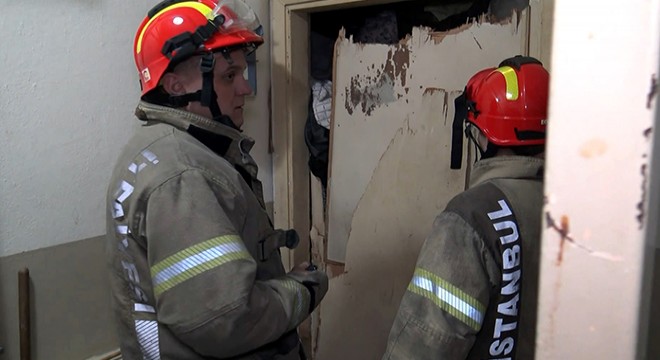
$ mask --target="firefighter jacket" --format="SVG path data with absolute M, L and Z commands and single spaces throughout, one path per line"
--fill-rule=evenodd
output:
M 144 123 L 128 143 L 120 156 L 109 186 L 107 202 L 107 249 L 115 311 L 123 357 L 131 359 L 299 359 L 299 340 L 296 329 L 323 297 L 327 289 L 327 276 L 321 271 L 285 273 L 279 250 L 282 246 L 294 247 L 298 241 L 295 231 L 274 230 L 264 206 L 256 164 L 248 153 L 254 142 L 234 129 L 185 111 L 141 102 L 135 113 Z
M 502 156 L 478 161 L 473 168 L 469 189 L 453 198 L 434 222 L 432 230 L 421 249 L 413 276 L 404 295 L 388 339 L 388 344 L 383 359 L 404 360 L 443 359 L 533 359 L 534 351 L 541 212 L 543 204 L 543 159 L 519 156 Z

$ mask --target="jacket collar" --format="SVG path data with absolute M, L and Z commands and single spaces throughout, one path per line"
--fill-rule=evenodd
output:
M 255 180 L 257 176 L 257 165 L 250 155 L 249 152 L 254 145 L 254 140 L 238 131 L 222 124 L 202 116 L 183 110 L 160 105 L 153 104 L 145 101 L 140 101 L 135 111 L 135 115 L 148 126 L 157 123 L 165 123 L 176 127 L 182 130 L 187 131 L 193 126 L 215 135 L 223 137 L 230 140 L 226 153 L 221 155 L 232 164 L 242 166 Z
M 543 178 L 544 160 L 540 158 L 524 156 L 499 156 L 497 157 L 481 160 L 474 164 L 470 178 L 470 188 L 492 179 L 500 178 L 504 178 L 542 180 Z

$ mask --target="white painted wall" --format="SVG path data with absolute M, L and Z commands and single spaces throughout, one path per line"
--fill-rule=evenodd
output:
M 270 76 L 271 52 L 270 1 L 260 0 L 245 0 L 257 14 L 264 29 L 264 38 L 265 42 L 257 51 L 257 95 L 246 98 L 246 109 L 244 129 L 245 133 L 255 139 L 256 143 L 251 153 L 259 166 L 259 178 L 263 184 L 265 203 L 273 202 L 273 172 L 272 157 L 269 151 L 269 134 L 270 110 L 268 106 L 271 74 Z
M 658 222 L 656 217 L 649 218 L 648 188 L 660 171 L 648 168 L 652 157 L 660 156 L 657 144 L 651 154 L 653 133 L 659 131 L 654 121 L 659 99 L 657 94 L 649 100 L 652 78 L 658 78 L 660 34 L 660 0 L 630 0 L 623 5 L 619 2 L 556 0 L 554 21 L 549 130 L 545 192 L 547 199 L 545 211 L 548 215 L 543 235 L 537 358 L 542 359 L 643 359 L 636 351 L 639 340 L 645 339 L 644 331 L 638 332 L 639 316 L 645 314 L 640 297 L 651 296 L 642 292 L 646 257 L 645 228 Z
M 128 1 L 121 0 L 87 1 L 54 0 L 35 3 L 16 1 L 3 3 L 0 21 L 0 67 L 2 74 L 0 92 L 0 257 L 101 235 L 105 232 L 105 192 L 112 168 L 121 148 L 138 125 L 133 112 L 139 97 L 139 85 L 133 64 L 132 49 L 134 33 L 144 15 L 157 1 L 146 0 Z M 272 201 L 272 165 L 267 151 L 269 64 L 269 42 L 258 51 L 259 67 L 258 95 L 248 101 L 247 115 L 255 117 L 246 124 L 246 132 L 257 140 L 258 144 L 253 151 L 260 166 L 266 201 Z M 247 1 L 253 5 L 268 32 L 269 5 L 265 0 Z

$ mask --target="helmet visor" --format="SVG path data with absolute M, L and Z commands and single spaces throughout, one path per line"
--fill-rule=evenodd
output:
M 222 15 L 225 19 L 218 31 L 228 33 L 238 30 L 249 30 L 260 36 L 263 36 L 263 29 L 255 12 L 242 0 L 220 0 L 210 16 L 212 19 Z

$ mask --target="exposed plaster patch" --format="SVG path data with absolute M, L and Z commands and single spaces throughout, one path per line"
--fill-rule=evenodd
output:
M 549 212 L 546 212 L 546 219 L 547 227 L 555 230 L 560 235 L 561 239 L 560 249 L 557 260 L 557 266 L 561 265 L 563 259 L 564 245 L 567 242 L 595 257 L 610 261 L 617 262 L 624 261 L 620 256 L 613 255 L 608 253 L 596 251 L 575 241 L 570 235 L 569 228 L 569 219 L 567 215 L 562 215 L 559 226 Z
M 398 45 L 390 49 L 388 53 L 388 58 L 382 68 L 377 70 L 374 76 L 359 74 L 351 78 L 350 85 L 345 91 L 345 106 L 349 115 L 352 115 L 357 106 L 360 105 L 363 113 L 369 116 L 375 108 L 386 104 L 394 102 L 398 99 L 402 98 L 403 94 L 395 94 L 395 82 L 405 88 L 404 91 L 409 91 L 405 87 L 410 58 L 409 50 L 406 46 Z
M 385 63 L 384 72 L 390 75 L 394 79 L 399 78 L 401 86 L 405 87 L 406 83 L 406 79 L 407 71 L 409 67 L 410 59 L 410 53 L 408 47 L 403 45 L 399 45 L 394 48 L 390 49 L 388 53 L 388 58 Z
M 363 113 L 369 116 L 376 107 L 396 101 L 394 93 L 394 82 L 389 73 L 382 73 L 375 79 L 370 76 L 357 75 L 351 79 L 350 87 L 345 89 L 345 105 L 348 113 L 352 115 L 356 107 L 360 105 Z

